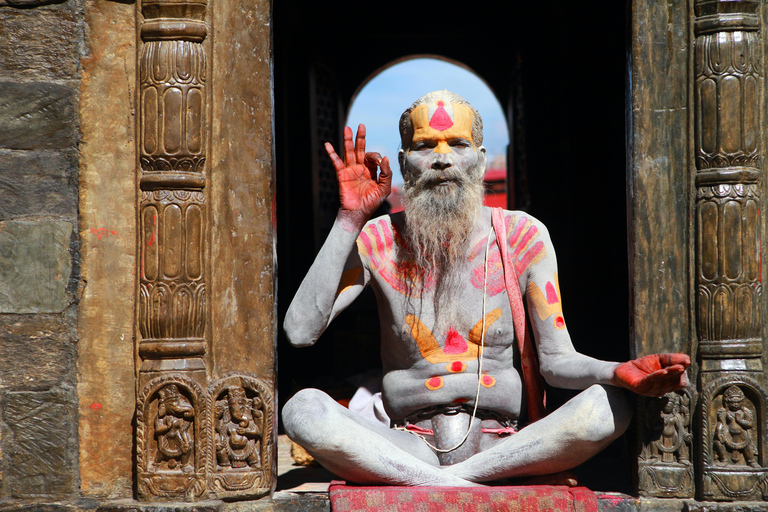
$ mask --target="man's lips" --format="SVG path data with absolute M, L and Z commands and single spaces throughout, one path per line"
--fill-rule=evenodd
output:
M 430 187 L 444 186 L 448 185 L 452 183 L 457 183 L 459 179 L 448 177 L 442 177 L 434 179 L 428 181 L 427 185 Z

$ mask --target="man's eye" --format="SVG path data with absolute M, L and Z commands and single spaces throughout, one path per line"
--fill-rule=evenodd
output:
M 470 147 L 471 143 L 467 140 L 465 139 L 454 139 L 449 142 L 450 146 L 455 147 Z

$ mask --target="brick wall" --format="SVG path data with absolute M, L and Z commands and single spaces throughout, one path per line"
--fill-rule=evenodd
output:
M 85 34 L 82 0 L 70 0 L 60 3 L 25 0 L 0 0 L 0 411 L 0 499 L 30 498 L 63 499 L 78 491 L 78 461 L 76 371 L 78 297 L 80 278 L 79 264 L 78 209 L 79 128 L 76 114 L 81 73 L 80 64 Z

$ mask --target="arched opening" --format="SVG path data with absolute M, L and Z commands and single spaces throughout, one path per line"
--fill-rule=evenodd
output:
M 392 63 L 377 71 L 359 87 L 352 100 L 346 119 L 346 125 L 355 129 L 361 122 L 367 126 L 367 151 L 375 151 L 389 158 L 395 168 L 400 144 L 398 125 L 400 115 L 414 100 L 431 91 L 447 89 L 467 99 L 481 114 L 484 127 L 483 144 L 487 151 L 488 168 L 485 176 L 486 188 L 485 205 L 506 208 L 510 206 L 507 193 L 509 131 L 506 118 L 501 105 L 489 85 L 478 75 L 462 64 L 436 56 L 411 56 Z M 387 199 L 391 213 L 402 210 L 399 195 L 403 182 L 399 172 L 394 168 L 392 195 Z

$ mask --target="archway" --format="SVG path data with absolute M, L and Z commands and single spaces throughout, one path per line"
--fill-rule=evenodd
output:
M 424 55 L 403 58 L 379 70 L 359 87 L 352 100 L 346 119 L 346 125 L 355 128 L 361 123 L 366 125 L 368 136 L 368 149 L 389 157 L 395 167 L 400 143 L 397 128 L 400 114 L 412 101 L 428 92 L 439 89 L 448 89 L 467 99 L 481 114 L 484 126 L 483 144 L 487 149 L 488 168 L 486 175 L 486 193 L 485 204 L 507 208 L 507 156 L 510 138 L 506 119 L 500 103 L 486 82 L 478 75 L 464 65 L 435 56 Z M 399 194 L 403 182 L 400 173 L 394 168 L 393 190 L 388 202 L 393 213 L 401 209 Z

